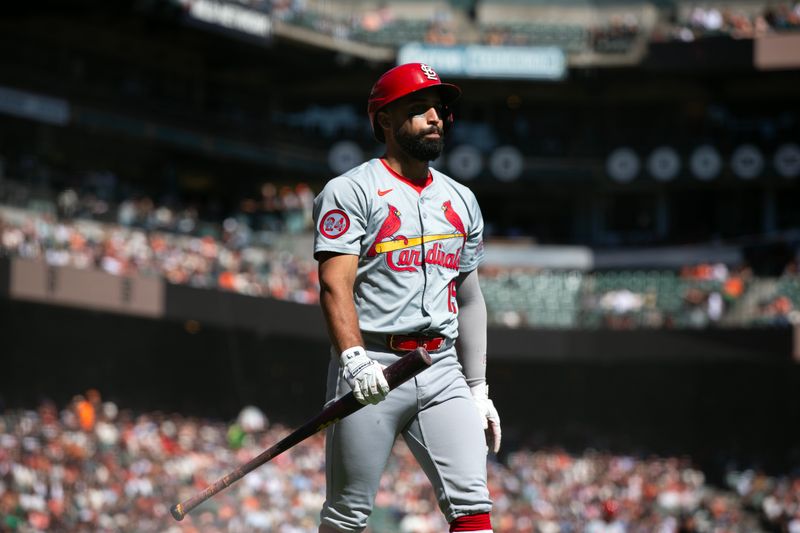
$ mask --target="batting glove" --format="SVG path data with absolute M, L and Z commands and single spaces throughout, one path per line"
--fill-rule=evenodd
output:
M 488 397 L 488 385 L 484 383 L 480 383 L 469 388 L 481 416 L 486 437 L 487 443 L 492 451 L 496 454 L 500 449 L 501 437 L 501 432 L 500 419 L 497 411 L 492 401 Z
M 364 348 L 360 346 L 356 346 L 347 349 L 340 355 L 340 363 L 343 369 L 344 378 L 350 386 L 357 401 L 363 404 L 376 404 L 385 399 L 390 389 L 383 373 L 381 365 L 376 361 L 368 357 Z

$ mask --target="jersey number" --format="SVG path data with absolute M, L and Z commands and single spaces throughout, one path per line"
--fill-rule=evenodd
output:
M 452 280 L 448 285 L 448 311 L 454 314 L 458 312 L 456 297 L 457 290 L 456 289 L 456 281 Z

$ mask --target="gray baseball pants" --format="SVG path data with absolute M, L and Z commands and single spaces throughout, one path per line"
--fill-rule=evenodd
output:
M 401 434 L 434 488 L 438 503 L 448 522 L 465 515 L 490 512 L 492 506 L 486 483 L 486 458 L 488 450 L 479 413 L 473 401 L 456 355 L 453 345 L 430 354 L 434 362 L 432 366 L 388 394 L 385 400 L 376 405 L 368 405 L 328 428 L 326 435 L 326 499 L 321 514 L 321 522 L 342 532 L 361 532 L 366 527 L 381 477 L 397 436 Z M 332 354 L 327 383 L 327 403 L 351 391 L 342 375 L 337 354 Z M 367 341 L 367 355 L 387 367 L 402 355 Z

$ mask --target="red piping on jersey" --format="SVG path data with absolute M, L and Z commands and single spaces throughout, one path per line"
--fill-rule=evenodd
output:
M 429 171 L 424 184 L 420 184 L 398 173 L 388 165 L 385 160 L 381 158 L 380 161 L 389 172 L 394 177 L 405 183 L 410 186 L 418 192 L 418 194 L 421 194 L 422 190 L 429 185 L 433 181 L 432 174 L 429 169 Z
M 479 513 L 481 514 L 468 515 L 457 518 L 450 523 L 450 532 L 479 531 L 491 531 L 490 513 Z

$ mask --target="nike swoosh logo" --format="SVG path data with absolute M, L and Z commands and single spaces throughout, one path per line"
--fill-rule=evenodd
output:
M 377 191 L 378 195 L 382 197 L 392 191 L 393 191 L 393 188 L 389 188 L 391 189 L 384 190 L 380 190 L 380 189 Z

